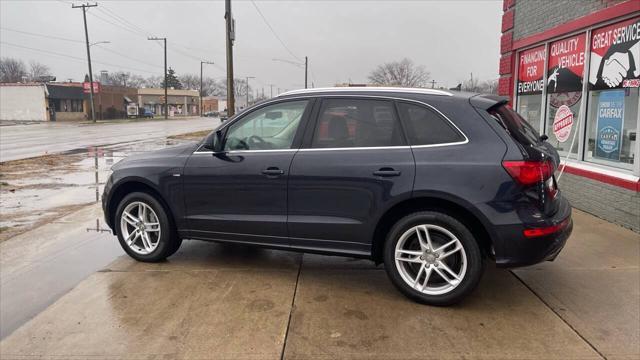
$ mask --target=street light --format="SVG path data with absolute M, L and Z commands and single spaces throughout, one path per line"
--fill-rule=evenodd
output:
M 203 103 L 202 99 L 203 91 L 203 64 L 214 64 L 214 62 L 204 61 L 200 61 L 200 116 L 203 116 L 202 109 Z
M 249 79 L 255 79 L 255 77 L 251 76 L 247 76 L 246 79 L 246 107 L 250 106 L 249 105 Z
M 108 44 L 112 42 L 109 41 L 100 41 L 92 43 L 88 46 L 92 46 L 102 44 Z
M 301 67 L 304 66 L 305 72 L 305 76 L 304 74 L 305 82 L 304 80 L 306 90 L 308 87 L 308 58 L 309 57 L 305 56 L 305 61 L 304 63 L 300 63 L 288 60 L 275 58 L 271 61 L 276 61 L 288 63 L 297 66 Z

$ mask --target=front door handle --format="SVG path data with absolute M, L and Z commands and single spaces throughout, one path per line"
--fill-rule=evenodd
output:
M 269 176 L 276 176 L 283 175 L 284 173 L 284 171 L 276 167 L 269 167 L 266 169 L 262 170 L 262 174 Z
M 389 167 L 383 167 L 385 168 L 381 168 L 378 170 L 373 172 L 373 175 L 377 176 L 386 177 L 391 177 L 400 176 L 401 172 Z

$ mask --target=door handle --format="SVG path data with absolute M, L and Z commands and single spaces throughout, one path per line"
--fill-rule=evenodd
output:
M 386 167 L 385 167 L 373 172 L 373 175 L 377 176 L 386 177 L 393 177 L 401 175 L 401 171 L 398 171 L 392 168 Z
M 269 168 L 262 170 L 262 174 L 269 176 L 276 176 L 283 175 L 284 173 L 284 171 L 276 167 L 269 167 Z

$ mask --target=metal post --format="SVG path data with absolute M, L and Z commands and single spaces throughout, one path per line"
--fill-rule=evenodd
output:
M 167 62 L 167 39 L 166 37 L 162 38 L 156 37 L 149 37 L 148 40 L 163 40 L 164 48 L 164 103 L 164 107 L 165 119 L 168 119 L 168 89 Z
M 91 5 L 89 3 L 77 6 L 72 4 L 72 8 L 82 8 L 86 43 L 88 64 L 90 85 L 90 95 L 91 117 L 92 121 L 96 123 L 94 100 L 94 96 L 93 79 L 91 59 L 90 52 L 90 47 L 88 34 L 88 30 L 86 16 L 86 9 L 92 7 L 96 7 L 99 5 L 95 4 Z
M 202 112 L 203 102 L 203 98 L 202 100 L 203 94 L 203 64 L 214 64 L 214 62 L 204 61 L 200 61 L 200 116 L 203 116 Z
M 270 88 L 270 98 L 273 98 L 273 88 L 274 84 L 269 84 Z
M 249 90 L 250 92 L 249 83 L 249 79 L 253 79 L 256 77 L 248 76 L 246 78 L 246 107 L 249 107 Z
M 308 83 L 308 58 L 309 57 L 305 56 L 305 89 L 309 88 L 308 87 L 307 85 Z
M 165 96 L 164 103 L 165 119 L 168 119 L 168 86 L 167 65 L 167 41 L 166 36 L 164 39 L 163 37 L 164 47 L 164 90 Z
M 226 52 L 227 74 L 227 115 L 230 117 L 235 114 L 234 87 L 233 62 L 233 42 L 235 38 L 235 35 L 233 27 L 233 21 L 231 7 L 231 0 L 225 0 L 225 9 L 226 31 Z

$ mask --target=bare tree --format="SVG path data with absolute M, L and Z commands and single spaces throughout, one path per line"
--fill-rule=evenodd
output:
M 29 66 L 29 74 L 30 78 L 32 81 L 36 81 L 41 78 L 47 76 L 51 74 L 50 68 L 46 65 L 36 61 L 30 61 Z
M 145 79 L 145 86 L 149 88 L 158 88 L 162 86 L 163 82 L 163 76 L 158 75 L 160 76 L 150 76 Z
M 189 74 L 184 74 L 179 77 L 180 82 L 181 82 L 184 89 L 197 90 L 201 89 L 200 88 L 200 79 L 199 75 Z
M 494 79 L 490 80 L 484 81 L 479 85 L 480 89 L 480 92 L 488 94 L 493 94 L 497 95 L 498 91 L 498 79 Z
M 26 67 L 23 61 L 18 59 L 5 57 L 0 59 L 0 82 L 9 83 L 22 81 L 23 77 L 27 76 Z
M 385 63 L 379 66 L 369 74 L 368 78 L 370 82 L 376 85 L 398 86 L 405 87 L 425 87 L 430 77 L 430 75 L 422 65 L 417 66 L 408 58 L 401 59 L 403 60 Z

